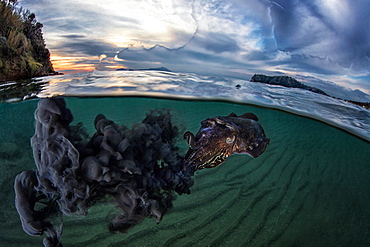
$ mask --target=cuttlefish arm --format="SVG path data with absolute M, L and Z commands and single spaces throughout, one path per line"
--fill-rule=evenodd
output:
M 185 169 L 190 167 L 196 170 L 215 167 L 225 162 L 227 157 L 233 154 L 247 154 L 255 158 L 263 153 L 269 143 L 269 139 L 265 135 L 263 128 L 258 122 L 257 116 L 252 113 L 246 113 L 238 117 L 235 113 L 232 113 L 225 117 L 219 117 L 209 118 L 201 122 L 201 128 L 195 136 L 190 132 L 186 132 L 184 136 L 190 147 L 184 159 Z
M 184 139 L 186 139 L 188 144 L 190 145 L 188 146 L 192 149 L 196 149 L 198 148 L 196 144 L 194 134 L 188 131 L 184 133 Z

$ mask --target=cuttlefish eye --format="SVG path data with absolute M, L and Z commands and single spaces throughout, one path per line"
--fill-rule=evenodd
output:
M 231 144 L 234 142 L 235 138 L 235 136 L 231 136 L 233 137 L 227 137 L 226 139 L 226 143 Z

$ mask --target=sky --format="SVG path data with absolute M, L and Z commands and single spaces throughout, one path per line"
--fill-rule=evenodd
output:
M 21 0 L 18 4 L 36 14 L 36 19 L 44 25 L 43 32 L 47 47 L 51 53 L 51 59 L 56 71 L 67 73 L 91 71 L 96 68 L 114 70 L 118 68 L 144 69 L 149 68 L 165 67 L 175 72 L 189 72 L 207 75 L 227 76 L 249 80 L 254 73 L 261 73 L 271 75 L 286 75 L 291 76 L 310 86 L 315 86 L 334 96 L 361 101 L 370 101 L 370 4 L 369 0 L 240 0 L 108 0 L 61 0 L 57 1 L 45 0 Z

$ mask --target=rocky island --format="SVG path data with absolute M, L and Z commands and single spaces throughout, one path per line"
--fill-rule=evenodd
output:
M 328 96 L 325 92 L 317 88 L 308 86 L 302 83 L 291 77 L 287 76 L 268 76 L 261 74 L 254 74 L 250 81 L 253 82 L 260 82 L 273 85 L 278 85 L 286 87 L 296 88 L 300 88 L 306 90 L 313 91 L 311 92 L 317 93 Z
M 370 109 L 370 102 L 360 102 L 342 99 L 334 97 L 329 95 L 323 91 L 315 87 L 311 87 L 304 84 L 291 77 L 287 76 L 269 76 L 261 74 L 254 74 L 250 80 L 251 82 L 255 82 L 264 83 L 272 85 L 278 85 L 286 87 L 295 88 L 299 88 L 330 97 L 342 100 L 358 105 L 367 109 Z
M 49 50 L 46 47 L 42 31 L 43 25 L 39 22 L 36 21 L 35 14 L 21 8 L 17 8 L 17 0 L 0 0 L 0 81 L 4 81 L 24 79 L 54 74 L 56 74 L 51 63 Z

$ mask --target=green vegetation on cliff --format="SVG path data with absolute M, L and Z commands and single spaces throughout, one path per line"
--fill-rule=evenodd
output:
M 45 46 L 45 42 L 43 37 L 42 30 L 43 25 L 36 21 L 35 14 L 21 8 L 17 8 L 17 0 L 0 0 L 0 81 L 13 80 L 28 78 L 46 75 L 55 73 L 50 60 L 50 54 L 48 50 Z

